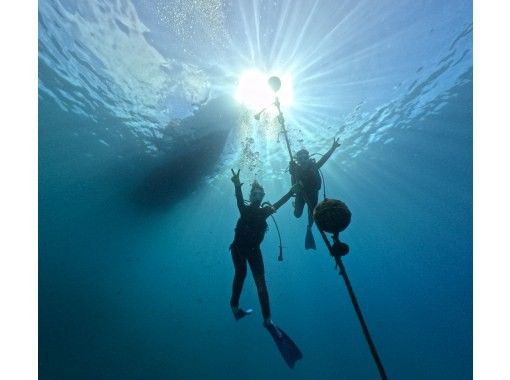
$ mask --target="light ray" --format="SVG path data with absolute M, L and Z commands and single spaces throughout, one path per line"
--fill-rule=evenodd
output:
M 255 30 L 256 45 L 257 49 L 258 57 L 262 57 L 261 51 L 260 36 L 260 27 L 259 23 L 260 15 L 258 5 L 258 1 L 256 0 L 252 0 L 253 15 Z
M 319 1 L 320 0 L 316 0 L 313 6 L 311 11 L 308 15 L 304 24 L 301 29 L 301 31 L 298 37 L 294 43 L 294 48 L 288 58 L 289 61 L 292 61 L 296 55 L 297 52 L 300 51 L 301 47 L 302 39 L 303 41 L 304 36 L 308 30 L 310 23 L 316 12 Z
M 281 32 L 283 27 L 286 22 L 288 16 L 289 8 L 289 2 L 285 2 L 285 7 L 282 13 L 281 17 L 279 17 L 278 22 L 278 26 L 274 36 L 269 56 L 270 62 L 276 61 L 274 58 L 276 46 L 277 46 L 277 42 L 279 42 L 283 39 L 280 37 L 282 33 Z
M 243 7 L 240 7 L 240 11 L 242 20 L 243 20 L 244 30 L 246 38 L 247 43 L 248 42 L 250 53 L 252 63 L 255 59 L 255 53 L 253 44 L 249 34 L 250 26 L 249 28 L 247 17 Z
M 319 42 L 314 46 L 311 52 L 305 54 L 305 56 L 309 57 L 314 55 L 320 49 L 321 49 L 323 44 L 332 36 L 336 33 L 338 29 L 351 19 L 361 7 L 361 2 L 359 2 L 344 16 L 343 16 L 333 28 L 321 38 Z M 357 34 L 351 33 L 352 39 Z M 345 43 L 341 44 L 345 46 Z

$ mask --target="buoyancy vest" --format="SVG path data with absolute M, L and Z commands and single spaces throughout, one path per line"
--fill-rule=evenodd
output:
M 305 191 L 316 191 L 320 190 L 321 186 L 321 179 L 319 171 L 316 163 L 314 159 L 310 159 L 308 163 L 303 166 L 296 164 L 294 173 L 292 173 L 294 178 L 294 182 L 302 181 Z
M 258 207 L 247 205 L 241 211 L 241 215 L 237 222 L 235 230 L 234 244 L 241 247 L 258 247 L 262 242 L 268 227 L 266 219 L 272 212 L 270 207 Z

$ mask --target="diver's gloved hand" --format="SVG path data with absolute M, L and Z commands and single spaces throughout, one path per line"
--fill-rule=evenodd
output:
M 339 138 L 334 138 L 332 146 L 333 151 L 334 150 L 340 146 L 341 144 L 339 142 Z
M 240 169 L 239 169 L 236 174 L 235 172 L 232 168 L 231 171 L 233 175 L 231 178 L 231 180 L 234 184 L 236 187 L 240 187 L 242 184 L 239 177 Z
M 302 191 L 304 187 L 301 181 L 299 181 L 292 186 L 290 190 L 292 193 L 296 194 Z

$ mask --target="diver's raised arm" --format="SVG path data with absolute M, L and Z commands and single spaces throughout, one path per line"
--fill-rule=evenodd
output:
M 334 138 L 333 143 L 331 147 L 321 158 L 317 163 L 318 168 L 322 167 L 322 166 L 330 157 L 335 150 L 341 145 L 339 142 L 339 138 Z
M 292 196 L 294 194 L 299 191 L 301 191 L 303 186 L 302 186 L 301 182 L 298 182 L 291 187 L 288 193 L 287 193 L 279 200 L 275 203 L 272 207 L 274 211 L 272 212 L 275 212 L 289 200 Z
M 234 184 L 235 188 L 235 194 L 237 202 L 238 209 L 241 211 L 241 210 L 244 206 L 244 199 L 241 188 L 242 184 L 239 177 L 240 169 L 239 169 L 236 174 L 233 169 L 231 169 L 232 175 L 231 180 Z

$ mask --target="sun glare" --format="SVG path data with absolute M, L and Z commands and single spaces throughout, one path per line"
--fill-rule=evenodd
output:
M 257 70 L 247 70 L 240 76 L 238 86 L 236 90 L 235 97 L 236 100 L 247 107 L 251 110 L 256 112 L 270 106 L 274 101 L 277 95 L 282 106 L 283 107 L 290 107 L 293 99 L 292 82 L 290 75 L 286 74 L 279 76 L 281 80 L 281 88 L 275 94 L 267 82 L 271 75 L 262 72 Z

